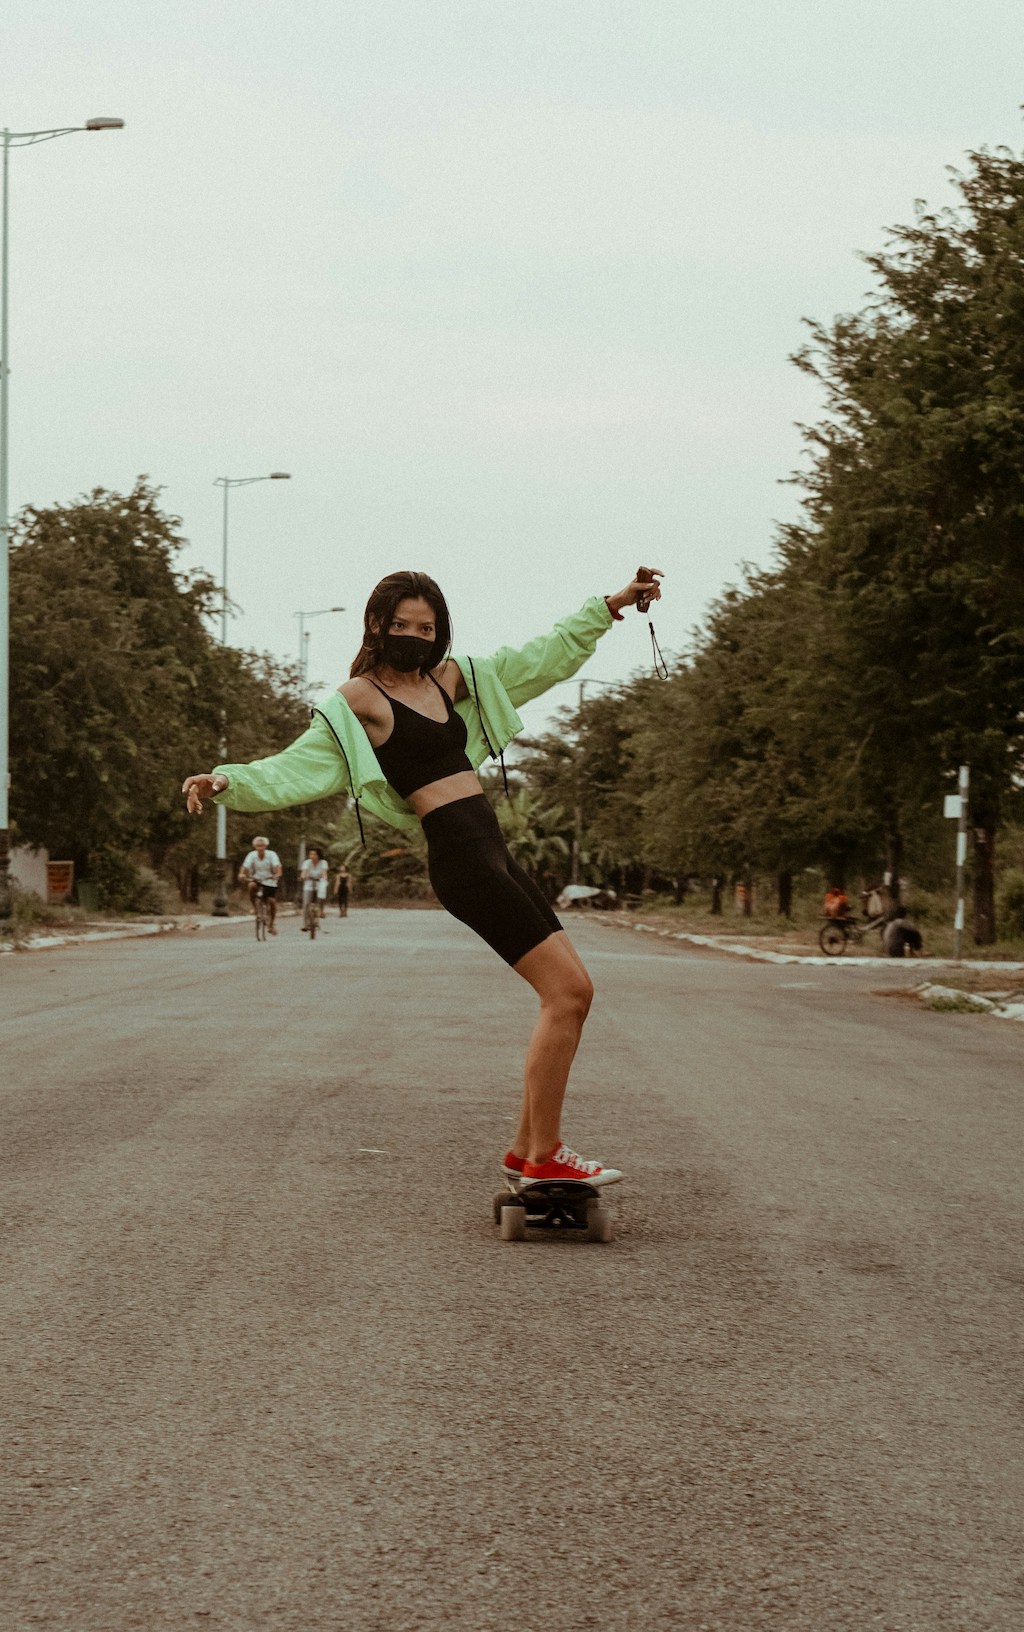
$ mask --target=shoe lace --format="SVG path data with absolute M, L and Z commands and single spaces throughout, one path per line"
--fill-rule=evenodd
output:
M 585 1174 L 592 1175 L 600 1170 L 600 1164 L 595 1161 L 589 1161 L 583 1158 L 577 1153 L 563 1144 L 557 1155 L 556 1160 L 565 1165 L 572 1167 Z

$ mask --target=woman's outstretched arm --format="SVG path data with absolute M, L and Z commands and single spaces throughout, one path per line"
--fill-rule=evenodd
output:
M 598 640 L 611 626 L 613 620 L 621 619 L 623 609 L 642 600 L 651 601 L 660 598 L 660 569 L 650 569 L 658 574 L 653 581 L 634 579 L 619 592 L 605 597 L 594 597 L 577 612 L 559 621 L 549 633 L 536 637 L 521 648 L 503 647 L 493 657 L 494 668 L 514 707 L 539 696 L 559 681 L 571 678 L 594 653 Z
M 185 778 L 182 789 L 190 813 L 200 814 L 205 800 L 214 798 L 234 810 L 249 812 L 270 811 L 308 803 L 350 791 L 348 771 L 326 722 L 317 714 L 307 731 L 278 754 L 246 764 L 227 764 L 215 767 L 214 771 Z

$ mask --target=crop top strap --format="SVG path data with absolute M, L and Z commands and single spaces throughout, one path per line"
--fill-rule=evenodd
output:
M 454 705 L 449 695 L 431 674 L 429 677 L 441 693 L 446 703 L 446 711 L 449 718 L 454 710 Z M 376 682 L 370 679 L 370 683 L 391 703 L 399 702 L 400 706 L 408 708 L 409 705 L 402 704 L 400 699 L 395 698 Z
M 432 673 L 429 677 L 441 693 L 446 703 L 446 710 L 449 715 L 453 712 L 454 705 L 449 695 L 436 679 Z

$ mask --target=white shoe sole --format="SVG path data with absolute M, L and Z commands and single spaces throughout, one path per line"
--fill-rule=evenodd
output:
M 603 1186 L 619 1182 L 624 1178 L 624 1174 L 619 1170 L 609 1169 L 602 1169 L 599 1173 L 588 1177 L 579 1176 L 574 1178 L 546 1179 L 533 1178 L 519 1175 L 520 1185 L 525 1188 L 535 1184 L 554 1183 L 583 1183 L 599 1188 Z

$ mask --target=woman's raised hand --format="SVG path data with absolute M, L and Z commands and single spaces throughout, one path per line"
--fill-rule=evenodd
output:
M 661 589 L 658 580 L 664 576 L 662 569 L 641 569 L 651 573 L 651 579 L 634 578 L 631 583 L 618 593 L 606 597 L 609 607 L 614 611 L 621 611 L 623 607 L 635 605 L 642 600 L 647 605 L 661 597 Z
M 190 814 L 200 814 L 203 809 L 203 800 L 212 798 L 216 794 L 224 791 L 228 785 L 228 778 L 222 774 L 205 773 L 186 778 L 182 787 L 182 792 L 186 797 L 187 809 Z

